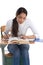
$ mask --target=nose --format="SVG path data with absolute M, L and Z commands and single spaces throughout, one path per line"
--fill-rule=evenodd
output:
M 25 20 L 21 19 L 21 23 L 22 22 Z

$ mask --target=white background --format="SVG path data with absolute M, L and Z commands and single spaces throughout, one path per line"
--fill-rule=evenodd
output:
M 39 34 L 40 38 L 42 38 L 43 40 L 43 0 L 0 0 L 0 27 L 3 25 L 5 25 L 7 21 L 14 18 L 15 16 L 16 10 L 20 7 L 25 7 L 27 9 L 28 13 L 27 19 L 28 18 L 30 18 L 37 30 Z M 30 51 L 29 49 L 30 55 L 30 64 L 33 65 L 43 65 L 43 43 L 37 43 L 33 45 L 30 45 Z M 1 58 L 2 60 L 1 54 L 0 52 L 0 61 L 1 65 L 2 65 L 2 61 Z M 0 51 L 1 53 L 1 48 Z

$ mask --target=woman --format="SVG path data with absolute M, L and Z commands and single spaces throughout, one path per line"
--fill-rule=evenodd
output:
M 16 15 L 16 16 L 13 20 L 9 20 L 7 23 L 6 27 L 5 34 L 9 34 L 8 33 L 11 28 L 11 31 L 12 37 L 16 37 L 21 36 L 21 38 L 26 39 L 26 38 L 31 39 L 36 38 L 37 35 L 35 34 L 37 34 L 33 26 L 32 25 L 31 21 L 28 19 L 29 20 L 26 19 L 27 15 L 27 10 L 25 8 L 21 7 L 17 10 Z M 30 65 L 29 56 L 28 49 L 29 51 L 29 45 L 27 44 L 20 44 L 22 45 L 14 44 L 9 44 L 8 47 L 8 51 L 13 54 L 13 64 L 11 65 L 20 65 L 20 56 L 22 56 L 23 64 L 24 65 Z M 31 28 L 34 34 L 35 35 L 26 36 L 25 34 L 28 28 Z M 5 35 L 5 38 L 7 38 L 9 37 Z

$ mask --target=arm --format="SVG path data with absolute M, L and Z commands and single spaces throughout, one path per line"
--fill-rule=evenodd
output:
M 26 39 L 26 38 L 29 39 L 33 39 L 37 37 L 34 35 L 27 36 L 23 35 L 22 34 L 21 38 Z
M 29 26 L 33 33 L 34 34 L 29 37 L 31 38 L 39 38 L 39 36 L 38 32 L 32 22 L 30 20 Z
M 28 27 L 26 28 L 30 28 L 32 30 L 33 34 L 28 36 L 24 36 L 23 34 L 22 38 L 29 38 L 27 39 L 39 38 L 37 30 L 36 31 L 35 27 L 30 20 L 27 20 L 27 25 Z

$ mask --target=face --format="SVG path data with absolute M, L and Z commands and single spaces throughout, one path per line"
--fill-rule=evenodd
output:
M 19 14 L 21 15 L 16 16 L 17 22 L 21 24 L 22 23 L 24 22 L 26 18 L 26 14 L 24 13 Z

